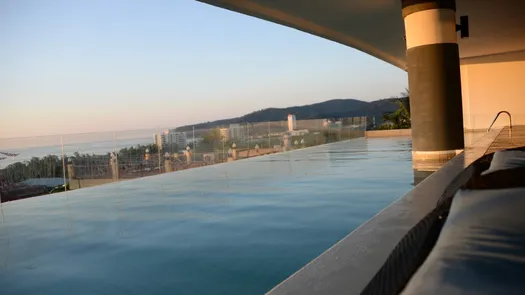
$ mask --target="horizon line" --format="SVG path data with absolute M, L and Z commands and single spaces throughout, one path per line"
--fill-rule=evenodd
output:
M 160 130 L 168 128 L 168 129 L 172 129 L 173 127 L 163 126 L 165 127 L 153 127 L 137 129 L 106 130 L 98 131 L 91 131 L 75 133 L 66 133 L 35 135 L 31 136 L 9 137 L 0 137 L 0 141 L 2 140 L 25 139 L 31 138 L 50 137 L 57 136 L 80 135 L 84 135 L 102 133 L 128 132 L 141 131 L 146 131 L 156 129 Z M 298 107 L 302 107 L 331 101 L 336 100 L 354 100 L 363 102 L 368 103 L 381 100 L 399 98 L 397 97 L 391 97 L 387 98 L 382 98 L 369 101 L 362 100 L 353 98 L 335 98 L 313 103 L 301 105 L 285 107 L 270 107 L 263 109 L 244 114 L 236 117 L 217 119 L 212 121 L 208 121 L 195 123 L 191 123 L 174 127 L 175 128 L 185 127 L 189 126 L 209 123 L 217 121 L 236 119 L 237 118 L 241 118 L 252 113 L 269 109 L 284 109 Z

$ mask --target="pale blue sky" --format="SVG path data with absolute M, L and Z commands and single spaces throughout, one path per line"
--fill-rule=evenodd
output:
M 407 85 L 407 76 L 404 71 L 351 48 L 292 29 L 190 0 L 149 1 L 115 0 L 82 1 L 60 0 L 0 0 L 0 138 L 51 134 L 167 127 L 231 117 L 267 107 L 282 107 L 314 103 L 336 98 L 354 98 L 368 101 L 398 95 Z

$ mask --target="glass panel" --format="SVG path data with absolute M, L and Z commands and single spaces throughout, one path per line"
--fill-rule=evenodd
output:
M 333 120 L 322 119 L 302 120 L 294 120 L 252 123 L 242 123 L 205 129 L 170 129 L 160 132 L 156 130 L 145 130 L 91 133 L 16 139 L 3 139 L 1 143 L 2 199 L 7 200 L 24 196 L 79 189 L 124 180 L 137 178 L 259 156 L 335 142 L 364 136 L 366 125 L 366 116 Z M 21 188 L 22 182 L 32 184 L 32 189 L 25 188 L 26 192 Z M 42 191 L 38 194 L 36 187 L 37 181 L 41 186 Z M 14 193 L 14 188 L 21 192 Z M 52 189 L 50 184 L 56 184 Z M 43 181 L 48 181 L 44 186 Z
M 60 136 L 44 136 L 40 137 L 34 137 L 10 139 L 0 139 L 0 197 L 3 202 L 32 197 L 64 190 L 64 173 L 62 157 L 61 139 Z
M 95 186 L 113 182 L 118 180 L 118 172 L 115 165 L 116 161 L 114 153 L 115 145 L 114 136 L 114 132 L 105 132 L 101 133 L 91 133 L 68 135 L 62 136 L 64 144 L 64 151 L 69 187 L 72 190 Z

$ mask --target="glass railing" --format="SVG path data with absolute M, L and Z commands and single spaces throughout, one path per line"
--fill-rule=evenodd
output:
M 472 130 L 486 131 L 501 110 L 495 109 L 493 113 L 487 114 L 473 114 L 468 117 L 464 117 L 464 123 L 467 129 Z M 525 114 L 518 112 L 514 110 L 508 109 L 507 111 L 511 114 L 512 118 L 512 125 L 523 125 L 525 122 Z M 509 117 L 505 114 L 501 114 L 494 123 L 493 128 L 500 128 L 508 126 L 510 122 Z
M 293 122 L 283 121 L 232 124 L 209 129 L 180 128 L 165 130 L 146 130 L 90 133 L 7 139 L 0 139 L 0 197 L 3 202 L 59 192 L 66 190 L 75 190 L 120 181 L 173 172 L 193 168 L 294 150 L 334 142 L 363 137 L 366 127 L 366 117 L 354 117 L 337 120 L 298 120 Z

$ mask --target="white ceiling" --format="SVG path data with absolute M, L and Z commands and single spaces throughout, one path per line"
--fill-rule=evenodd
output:
M 210 4 L 284 25 L 332 40 L 336 42 L 350 46 L 404 69 L 406 58 L 406 48 L 404 38 L 404 26 L 401 11 L 401 0 L 319 0 L 315 1 L 295 0 L 197 0 Z M 465 58 L 516 51 L 525 50 L 525 0 L 456 0 L 458 23 L 460 15 L 468 15 L 470 24 L 470 38 L 459 40 L 461 58 Z

